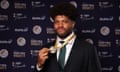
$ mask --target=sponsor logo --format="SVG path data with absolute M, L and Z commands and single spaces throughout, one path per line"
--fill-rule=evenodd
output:
M 47 34 L 55 34 L 55 32 L 53 28 L 48 27 L 46 28 Z
M 49 43 L 55 41 L 55 38 L 47 38 L 47 43 Z
M 46 16 L 43 16 L 39 17 L 32 17 L 32 20 L 45 20 L 46 18 Z
M 8 54 L 8 50 L 6 49 L 1 49 L 0 52 L 0 57 L 3 58 L 7 58 L 9 53 Z
M 81 20 L 84 21 L 94 20 L 94 16 L 92 16 L 89 14 L 81 14 L 80 17 Z
M 116 28 L 115 31 L 115 35 L 120 35 L 120 28 Z
M 6 25 L 0 25 L 0 31 L 6 31 L 10 30 L 8 26 L 7 28 Z
M 104 58 L 113 57 L 113 54 L 106 51 L 101 51 L 103 52 L 98 52 L 98 56 Z
M 24 46 L 26 43 L 26 39 L 24 37 L 21 37 L 17 38 L 17 45 L 20 46 Z
M 98 41 L 98 46 L 101 47 L 111 47 L 111 42 L 107 41 L 100 41 L 102 40 Z
M 102 8 L 109 8 L 114 7 L 112 6 L 114 5 L 109 2 L 99 2 L 99 7 Z
M 10 44 L 14 41 L 11 39 L 7 40 L 0 40 L 0 44 Z
M 89 4 L 83 3 L 82 6 L 82 10 L 94 10 L 94 4 Z
M 2 0 L 0 4 L 1 8 L 4 9 L 8 9 L 9 7 L 9 2 L 6 0 Z
M 85 29 L 80 31 L 83 33 L 92 33 L 90 34 L 95 33 L 96 29 Z
M 33 56 L 38 56 L 38 54 L 39 50 L 30 50 L 30 54 Z
M 102 26 L 100 30 L 100 33 L 104 36 L 106 36 L 110 34 L 110 28 L 106 26 Z
M 8 15 L 0 15 L 0 21 L 8 21 Z
M 27 66 L 21 62 L 12 62 L 12 66 L 14 69 L 19 68 L 25 68 Z
M 24 28 L 15 28 L 14 31 L 17 32 L 28 32 L 28 27 Z
M 114 17 L 112 16 L 108 16 L 110 17 L 101 17 L 100 16 L 99 21 L 113 21 Z
M 85 39 L 85 41 L 89 42 L 90 44 L 94 44 L 93 40 L 89 38 Z
M 16 58 L 25 58 L 26 57 L 25 52 L 21 52 L 15 51 L 13 53 L 13 57 Z
M 13 16 L 14 20 L 27 19 L 27 16 L 22 13 L 13 13 Z
M 35 65 L 31 65 L 31 69 L 35 69 Z
M 120 46 L 120 39 L 117 39 L 116 41 L 116 45 L 119 46 Z
M 32 39 L 31 42 L 31 46 L 42 46 L 43 45 L 43 41 L 42 40 L 38 40 Z
M 5 64 L 0 64 L 0 70 L 6 70 L 7 69 L 7 65 Z
M 120 59 L 120 55 L 118 55 L 118 59 Z
M 31 3 L 33 8 L 41 7 L 45 7 L 45 3 L 44 3 L 40 1 L 32 1 L 32 3 Z
M 34 26 L 33 27 L 33 32 L 34 34 L 39 35 L 42 31 L 42 30 L 41 26 L 37 25 L 36 25 Z
M 104 71 L 109 71 L 109 72 L 113 70 L 113 66 L 108 66 L 110 67 L 103 67 L 101 68 L 103 72 Z
M 26 9 L 26 3 L 16 3 L 15 1 L 14 6 L 16 9 Z
M 77 3 L 75 1 L 71 1 L 69 2 L 77 8 Z
M 50 8 L 54 7 L 53 3 L 51 6 L 50 4 Z

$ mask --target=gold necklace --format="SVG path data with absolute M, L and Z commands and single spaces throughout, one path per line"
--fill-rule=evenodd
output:
M 62 48 L 69 43 L 72 39 L 76 37 L 76 35 L 74 33 L 71 37 L 60 46 L 59 47 L 57 41 L 58 43 L 58 39 L 56 39 L 55 45 L 50 47 L 50 53 L 55 53 L 58 48 Z

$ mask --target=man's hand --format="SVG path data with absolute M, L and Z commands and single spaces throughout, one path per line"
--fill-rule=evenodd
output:
M 41 68 L 44 66 L 46 59 L 48 59 L 49 48 L 48 50 L 48 48 L 44 48 L 40 50 L 38 54 L 38 63 L 37 63 L 40 69 Z

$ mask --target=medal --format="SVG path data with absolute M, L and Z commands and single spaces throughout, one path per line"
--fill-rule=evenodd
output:
M 54 54 L 54 52 L 55 54 L 57 50 L 58 49 L 53 46 L 51 46 L 50 49 L 50 53 Z

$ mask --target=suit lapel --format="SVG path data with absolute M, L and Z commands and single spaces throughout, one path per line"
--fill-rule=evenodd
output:
M 65 65 L 65 70 L 67 70 L 69 72 L 71 71 L 72 68 L 72 66 L 71 66 L 72 64 L 71 63 L 72 63 L 72 59 L 73 59 L 75 53 L 75 51 L 77 47 L 77 38 L 75 40 L 74 44 L 73 43 L 72 49 L 68 59 L 66 65 Z M 68 70 L 69 70 L 69 71 Z
M 49 58 L 50 58 L 48 61 L 49 64 L 47 66 L 48 68 L 48 72 L 59 72 L 59 66 L 57 60 L 56 53 L 54 54 L 50 54 Z
M 71 62 L 72 64 L 73 62 L 72 61 L 74 57 L 76 51 L 78 40 L 77 38 L 76 38 L 74 43 L 72 47 L 72 49 L 66 64 L 64 68 L 65 71 L 70 72 L 71 72 L 72 66 Z M 53 64 L 54 66 L 55 71 L 58 72 L 60 71 L 60 69 L 57 59 L 56 53 L 52 55 L 53 59 L 52 63 L 53 62 L 55 63 Z M 52 44 L 53 46 L 55 42 L 53 42 Z M 56 69 L 55 70 L 55 68 L 56 68 Z

